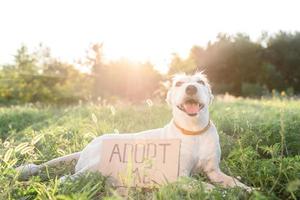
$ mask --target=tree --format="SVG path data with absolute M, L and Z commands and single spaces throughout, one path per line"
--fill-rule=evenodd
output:
M 105 85 L 105 92 L 107 99 L 110 96 L 114 96 L 132 101 L 133 102 L 137 102 L 149 98 L 153 95 L 154 91 L 158 89 L 162 77 L 154 68 L 152 64 L 148 62 L 144 63 L 136 63 L 128 60 L 122 59 L 121 60 L 113 61 L 106 65 L 106 70 L 107 74 L 105 76 L 106 78 L 104 83 Z
M 90 77 L 81 73 L 73 67 L 75 66 L 59 61 L 51 56 L 50 49 L 42 47 L 33 53 L 29 53 L 26 47 L 22 46 L 17 52 L 15 56 L 15 64 L 3 66 L 0 75 L 0 102 L 11 102 L 13 101 L 17 103 L 37 102 L 58 103 L 66 103 L 75 102 L 79 99 L 87 99 L 90 93 L 90 88 L 91 82 L 89 81 Z
M 283 81 L 274 79 L 273 81 L 280 81 L 282 85 L 282 89 L 286 89 L 289 87 L 293 87 L 296 93 L 300 93 L 300 32 L 288 33 L 281 31 L 274 36 L 270 38 L 267 44 L 266 54 L 265 55 L 268 62 L 275 66 L 276 70 L 282 75 Z
M 88 56 L 88 62 L 92 67 L 91 74 L 92 72 L 93 80 L 93 92 L 92 90 L 93 98 L 94 100 L 102 96 L 102 98 L 105 94 L 104 90 L 105 76 L 106 70 L 104 65 L 102 61 L 102 52 L 103 44 L 96 43 L 91 46 L 90 54 L 92 54 Z
M 240 95 L 242 94 L 242 87 L 243 83 L 254 84 L 263 84 L 262 75 L 256 72 L 262 71 L 262 62 L 263 48 L 260 44 L 252 42 L 248 36 L 243 34 L 238 34 L 235 36 L 229 36 L 225 34 L 219 34 L 217 40 L 213 43 L 209 43 L 206 49 L 196 46 L 191 49 L 189 57 L 183 61 L 179 56 L 173 58 L 170 67 L 169 73 L 173 73 L 176 69 L 180 69 L 181 71 L 188 72 L 200 71 L 204 70 L 213 84 L 214 90 L 221 93 L 226 92 L 230 92 L 231 94 Z

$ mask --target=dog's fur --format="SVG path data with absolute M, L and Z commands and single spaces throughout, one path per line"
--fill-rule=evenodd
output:
M 221 154 L 219 139 L 215 125 L 211 122 L 209 127 L 204 133 L 197 135 L 185 135 L 179 128 L 175 126 L 175 123 L 184 130 L 195 131 L 203 130 L 208 124 L 210 119 L 209 112 L 209 106 L 213 99 L 213 96 L 208 82 L 205 75 L 198 73 L 192 76 L 184 75 L 178 75 L 174 77 L 172 85 L 167 95 L 167 102 L 172 107 L 173 119 L 165 127 L 141 132 L 133 134 L 106 134 L 96 138 L 83 149 L 82 151 L 52 160 L 42 165 L 36 165 L 32 164 L 19 167 L 18 169 L 23 177 L 27 177 L 36 173 L 43 168 L 47 166 L 54 166 L 61 162 L 70 162 L 74 159 L 78 160 L 75 169 L 75 174 L 71 176 L 74 178 L 83 172 L 92 171 L 98 171 L 101 159 L 101 145 L 103 140 L 114 138 L 122 138 L 126 139 L 130 138 L 149 139 L 181 139 L 180 163 L 179 176 L 187 176 L 199 171 L 203 171 L 213 183 L 219 184 L 225 187 L 231 187 L 240 186 L 248 191 L 252 189 L 245 185 L 238 180 L 225 174 L 220 170 L 219 165 Z M 187 99 L 193 99 L 199 103 L 199 111 L 191 116 L 182 107 Z M 192 94 L 188 94 L 187 89 L 188 86 L 194 86 L 196 93 Z

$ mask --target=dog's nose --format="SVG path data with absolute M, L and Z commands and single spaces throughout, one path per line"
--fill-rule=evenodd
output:
M 196 94 L 197 90 L 197 89 L 194 85 L 190 85 L 186 87 L 186 94 L 191 95 L 192 95 Z

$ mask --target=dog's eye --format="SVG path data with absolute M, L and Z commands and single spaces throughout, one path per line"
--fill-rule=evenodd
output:
M 204 81 L 203 80 L 199 80 L 199 81 L 196 82 L 203 85 L 205 85 Z
M 175 85 L 177 87 L 179 87 L 184 83 L 180 81 L 176 82 Z

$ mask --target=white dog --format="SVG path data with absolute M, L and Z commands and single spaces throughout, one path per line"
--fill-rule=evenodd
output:
M 225 187 L 232 187 L 239 186 L 250 192 L 251 188 L 245 185 L 238 180 L 225 174 L 220 170 L 219 165 L 221 154 L 219 139 L 216 127 L 210 119 L 209 112 L 209 106 L 213 99 L 213 96 L 208 82 L 205 75 L 198 73 L 192 76 L 184 75 L 177 75 L 173 80 L 172 86 L 167 95 L 167 102 L 172 107 L 173 119 L 165 127 L 141 132 L 133 134 L 106 134 L 96 138 L 90 143 L 80 152 L 57 158 L 41 165 L 30 164 L 17 168 L 24 178 L 37 173 L 43 168 L 47 166 L 55 166 L 62 162 L 70 162 L 75 159 L 77 162 L 73 178 L 84 172 L 91 171 L 98 171 L 101 158 L 101 145 L 103 140 L 111 138 L 122 138 L 127 139 L 131 138 L 148 139 L 181 139 L 180 163 L 179 176 L 187 176 L 199 171 L 203 171 L 213 183 L 219 184 Z

